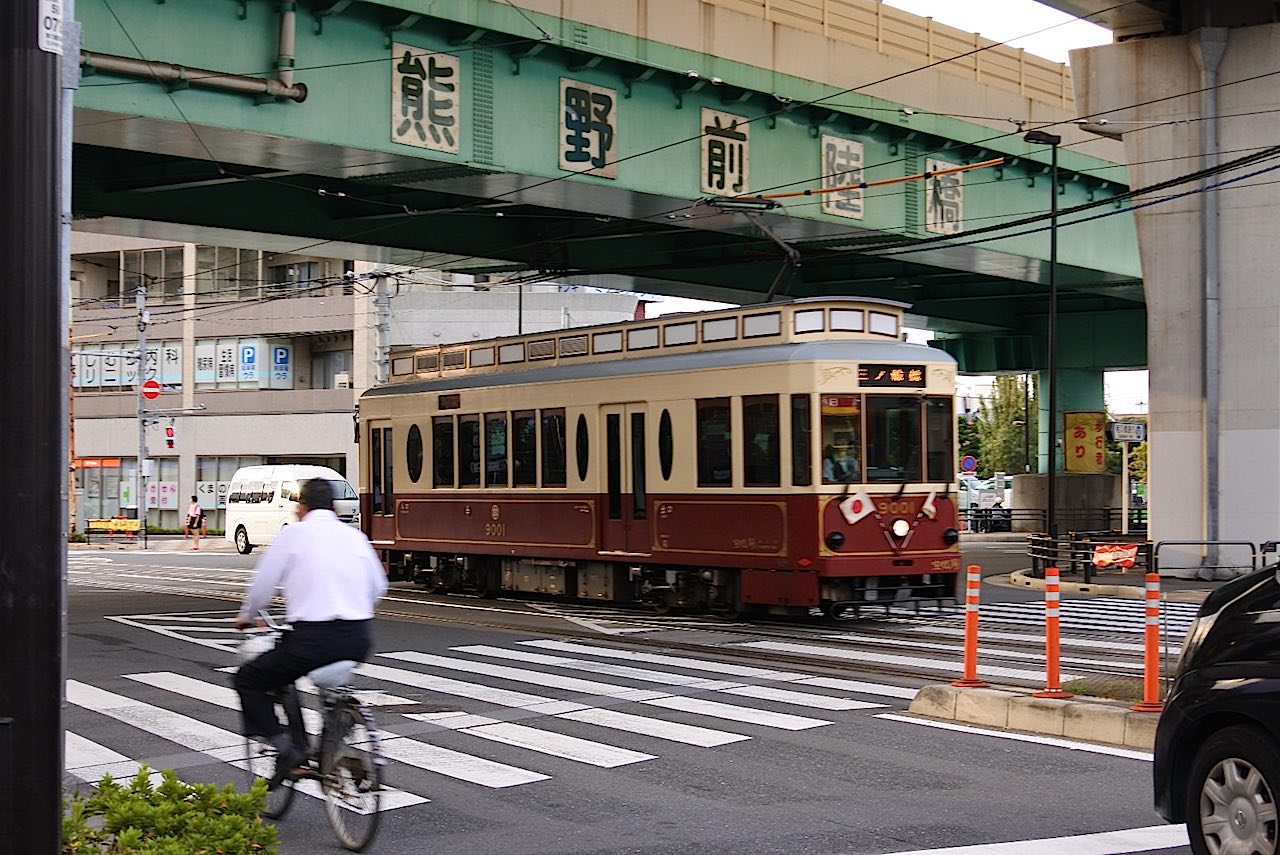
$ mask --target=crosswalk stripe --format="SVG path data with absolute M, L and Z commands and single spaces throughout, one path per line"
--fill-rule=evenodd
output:
M 840 640 L 869 645 L 878 645 L 923 650 L 934 650 L 958 654 L 963 654 L 963 646 L 945 643 L 882 638 L 851 633 L 840 635 Z M 1117 660 L 1101 660 L 1070 656 L 1060 656 L 1060 662 L 1084 668 L 1133 670 L 1142 668 L 1142 662 L 1128 662 Z M 980 656 L 986 657 L 1043 662 L 1044 658 L 1043 652 L 1019 651 L 980 645 L 978 651 Z
M 654 699 L 644 702 L 650 705 L 745 723 L 792 731 L 803 730 L 831 724 L 830 721 L 762 710 L 689 696 L 668 696 L 663 698 Z
M 883 704 L 874 703 L 810 693 L 793 691 L 770 686 L 741 686 L 736 688 L 724 689 L 724 693 L 831 711 L 846 711 L 884 708 Z
M 557 717 L 575 721 L 700 747 L 709 747 L 749 740 L 749 736 L 703 727 L 667 721 L 601 708 L 594 708 L 561 714 Z
M 511 745 L 591 765 L 608 768 L 654 759 L 655 755 L 646 754 L 575 737 L 512 723 L 500 722 L 466 729 L 466 733 L 497 742 Z
M 1062 647 L 1076 647 L 1115 652 L 1142 654 L 1146 648 L 1143 644 L 1114 641 L 1106 639 L 1092 639 L 1080 637 L 1064 636 L 1059 639 Z M 1045 640 L 1043 633 L 1022 633 L 994 631 L 982 629 L 979 637 L 985 640 L 1022 642 L 1043 645 Z M 912 634 L 924 634 L 948 637 L 963 637 L 965 630 L 959 627 L 927 626 L 908 626 L 901 629 Z M 1180 655 L 1181 647 L 1173 644 L 1167 651 L 1172 655 Z M 833 635 L 825 637 L 838 640 L 844 635 Z
M 76 680 L 66 680 L 66 694 L 68 702 L 108 717 L 241 769 L 247 766 L 243 759 L 244 745 L 242 736 L 184 715 L 125 697 Z M 394 788 L 383 787 L 380 810 L 389 810 L 427 802 L 426 798 Z M 298 790 L 313 797 L 323 799 L 324 795 L 316 781 L 301 781 Z
M 497 706 L 540 710 L 546 705 L 558 702 L 553 698 L 466 682 L 373 663 L 364 663 L 357 668 L 356 673 L 379 681 L 397 683 L 425 689 L 448 695 L 468 698 Z M 586 704 L 573 704 L 576 709 L 585 708 Z
M 809 685 L 900 699 L 913 700 L 919 691 L 913 688 L 865 682 L 840 678 L 816 677 L 812 677 L 793 682 L 799 685 Z
M 96 784 L 108 775 L 114 780 L 127 782 L 135 778 L 142 767 L 140 763 L 67 729 L 64 740 L 65 764 L 66 772 L 89 784 Z M 162 779 L 161 772 L 151 772 L 149 779 L 154 786 Z
M 735 677 L 777 680 L 800 680 L 810 675 L 714 661 L 660 654 L 546 639 L 517 642 L 522 645 L 566 652 L 586 654 L 601 657 L 668 665 L 693 670 L 707 671 Z
M 383 756 L 408 765 L 492 788 L 501 788 L 548 779 L 545 775 L 401 737 L 391 736 L 382 741 Z M 173 692 L 201 699 L 228 709 L 239 710 L 238 696 L 232 689 L 170 672 L 158 672 L 146 674 L 126 675 L 131 679 Z M 318 712 L 306 708 L 302 710 L 308 733 L 319 733 L 322 728 L 322 718 Z
M 665 685 L 700 689 L 776 701 L 795 705 L 828 710 L 849 710 L 866 709 L 877 705 L 819 694 L 745 686 L 740 683 L 733 683 L 627 666 L 539 654 L 484 645 L 450 648 L 457 651 L 500 658 L 506 658 L 570 669 L 580 670 Z
M 768 641 L 738 642 L 734 646 L 768 650 L 852 661 L 868 662 L 954 674 L 960 673 L 959 663 L 921 657 L 893 655 L 867 651 L 825 647 L 819 645 Z M 985 676 L 1036 681 L 1043 680 L 1044 670 L 1029 670 L 979 664 L 979 676 Z M 1059 676 L 1063 682 L 1078 679 L 1078 675 L 1064 673 Z

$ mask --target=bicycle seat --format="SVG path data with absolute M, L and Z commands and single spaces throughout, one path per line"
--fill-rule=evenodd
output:
M 318 668 L 310 672 L 308 676 L 317 687 L 325 689 L 336 689 L 349 684 L 352 675 L 355 669 L 360 663 L 354 660 L 340 660 Z

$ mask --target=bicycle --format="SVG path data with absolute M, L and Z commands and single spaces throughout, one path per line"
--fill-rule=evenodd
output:
M 318 738 L 313 739 L 308 729 L 296 682 L 277 693 L 276 703 L 285 710 L 286 730 L 295 744 L 306 748 L 306 764 L 293 771 L 275 789 L 269 790 L 262 816 L 271 819 L 281 819 L 291 806 L 298 782 L 316 781 L 324 795 L 326 816 L 343 847 L 359 853 L 373 841 L 379 823 L 383 759 L 379 735 L 369 707 L 357 697 L 349 682 L 358 662 L 345 660 L 314 670 L 308 676 L 316 687 L 320 703 Z M 268 742 L 245 736 L 245 765 L 250 789 L 260 779 L 268 781 L 275 769 L 276 749 Z M 269 631 L 253 633 L 241 645 L 241 657 L 253 658 L 271 648 L 288 628 L 275 622 L 269 614 L 261 613 Z

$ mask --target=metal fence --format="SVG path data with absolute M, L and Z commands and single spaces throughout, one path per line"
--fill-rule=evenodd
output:
M 1136 552 L 1133 567 L 1125 570 L 1137 574 L 1144 574 L 1154 567 L 1153 556 L 1153 544 L 1148 541 L 1135 542 L 1134 538 L 1116 531 L 1097 531 L 1093 532 L 1074 532 L 1055 538 L 1043 533 L 1032 534 L 1028 538 L 1028 553 L 1032 560 L 1032 574 L 1043 578 L 1045 567 L 1056 566 L 1062 575 L 1075 574 L 1081 575 L 1085 584 L 1090 584 L 1097 569 L 1093 563 L 1096 548 L 1101 544 L 1115 543 L 1136 546 Z
M 998 507 L 994 508 L 971 508 L 962 513 L 962 521 L 966 531 L 981 533 L 996 532 L 1020 532 L 1029 533 L 1042 532 L 1047 529 L 1045 509 L 1023 508 L 1009 509 Z M 1120 508 L 1099 508 L 1095 509 L 1058 509 L 1056 513 L 1060 530 L 1085 532 L 1123 529 L 1124 511 Z M 1129 532 L 1145 532 L 1147 528 L 1147 508 L 1129 508 Z

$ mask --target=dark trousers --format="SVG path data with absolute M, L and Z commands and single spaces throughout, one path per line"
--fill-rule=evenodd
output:
M 296 622 L 292 630 L 285 632 L 281 641 L 274 649 L 239 667 L 232 680 L 240 698 L 244 734 L 269 738 L 283 731 L 274 710 L 274 693 L 316 668 L 342 660 L 364 661 L 371 647 L 371 620 L 360 621 Z

